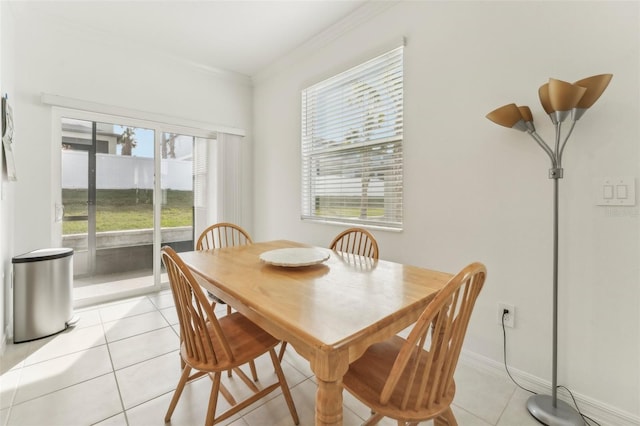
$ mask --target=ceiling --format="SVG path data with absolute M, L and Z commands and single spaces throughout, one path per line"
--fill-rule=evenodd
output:
M 38 17 L 72 29 L 110 39 L 110 43 L 120 43 L 152 49 L 210 69 L 231 71 L 250 76 L 255 75 L 286 54 L 362 6 L 368 0 L 331 0 L 245 1 L 241 0 L 211 1 L 172 0 L 166 1 L 143 0 L 129 1 L 63 1 L 14 2 L 11 6 L 32 17 Z

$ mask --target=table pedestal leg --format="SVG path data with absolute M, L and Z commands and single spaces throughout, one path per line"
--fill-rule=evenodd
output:
M 318 388 L 316 396 L 316 426 L 335 425 L 343 425 L 343 410 L 342 405 L 343 401 L 342 396 L 342 381 L 333 382 L 329 382 L 318 379 Z
M 343 422 L 343 401 L 342 394 L 343 388 L 342 379 L 348 368 L 348 356 L 346 352 L 344 353 L 324 353 L 313 361 L 311 366 L 316 376 L 318 384 L 318 389 L 316 395 L 316 405 L 315 426 L 342 426 Z

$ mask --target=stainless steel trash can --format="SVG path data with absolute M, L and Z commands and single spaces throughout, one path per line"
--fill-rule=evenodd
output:
M 13 284 L 14 292 L 13 303 L 14 325 L 14 342 L 17 343 L 42 338 L 65 330 L 72 319 L 73 312 L 72 305 L 73 275 L 73 248 L 49 248 L 32 251 L 12 258 L 13 268 Z

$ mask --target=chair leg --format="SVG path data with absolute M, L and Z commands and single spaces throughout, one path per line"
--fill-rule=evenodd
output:
M 251 371 L 252 377 L 255 382 L 259 381 L 258 380 L 257 372 L 254 360 L 252 360 L 249 362 L 249 366 Z
M 434 419 L 434 426 L 458 426 L 457 421 L 450 407 Z
M 208 408 L 205 421 L 205 426 L 213 426 L 214 423 L 218 397 L 220 389 L 221 373 L 217 371 L 213 376 L 213 382 L 209 402 Z
M 299 425 L 299 418 L 287 383 L 278 358 L 274 349 L 272 347 L 269 351 L 275 371 L 279 381 L 282 392 L 288 406 L 291 415 L 295 425 Z
M 169 407 L 165 416 L 165 423 L 169 422 L 186 383 L 188 381 L 190 372 L 192 368 L 186 364 L 183 370 L 178 384 L 171 401 Z
M 257 382 L 258 381 L 257 370 L 255 366 L 255 363 L 252 359 L 249 363 L 249 365 L 253 379 L 253 380 Z M 232 369 L 228 369 L 227 372 L 228 377 L 231 378 L 232 376 Z
M 257 372 L 254 361 L 253 360 L 249 362 L 250 369 L 252 374 L 253 380 L 257 382 L 258 380 Z M 230 379 L 232 377 L 233 373 L 232 374 L 232 369 L 228 369 L 230 370 L 227 370 L 227 375 Z
M 284 356 L 285 351 L 286 349 L 287 343 L 286 341 L 282 341 L 278 357 L 279 361 L 281 362 Z

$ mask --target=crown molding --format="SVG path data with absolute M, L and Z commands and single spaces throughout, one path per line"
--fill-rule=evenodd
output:
M 366 22 L 381 13 L 398 4 L 401 0 L 372 1 L 370 0 L 354 11 L 342 19 L 306 41 L 285 55 L 251 77 L 254 85 L 266 80 L 281 71 L 291 67 L 292 65 L 309 56 L 315 51 L 323 47 Z

